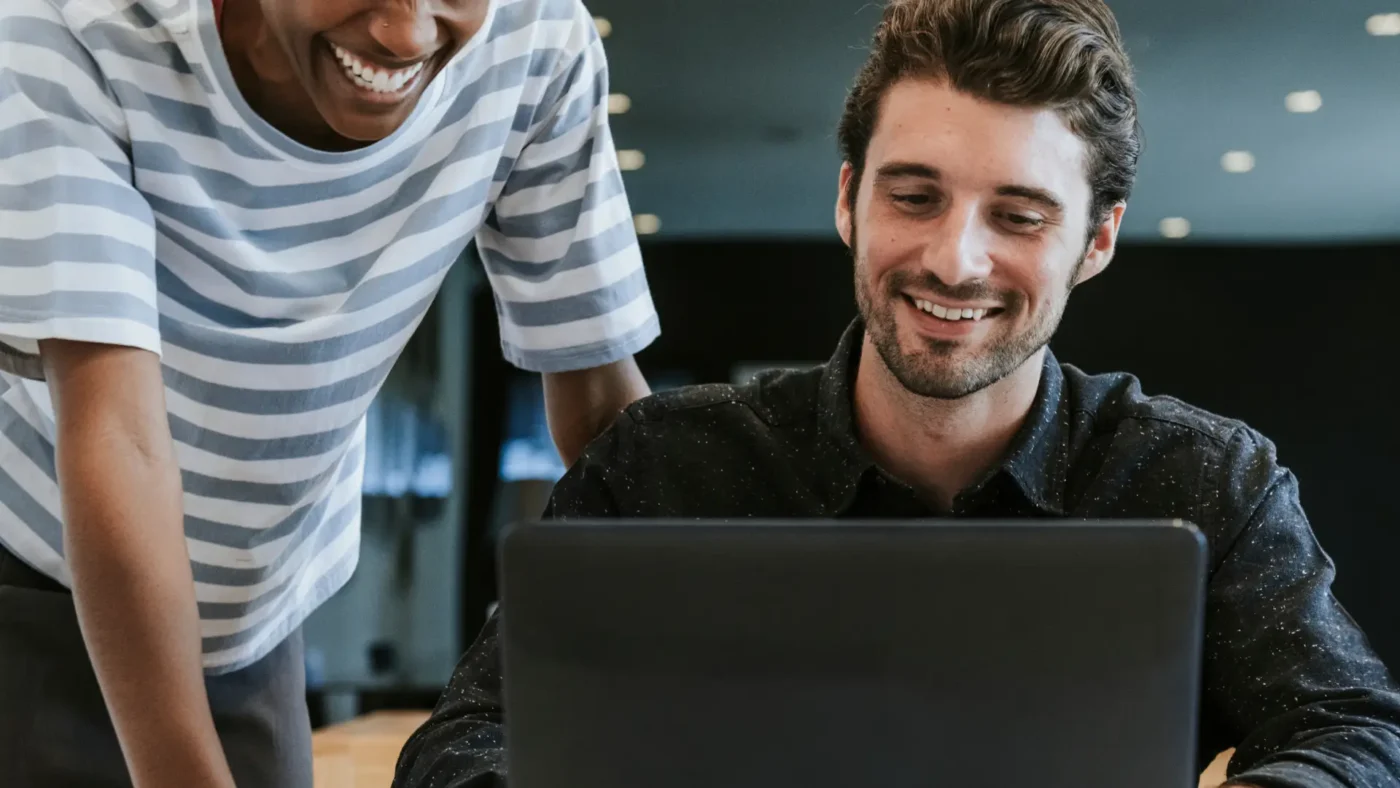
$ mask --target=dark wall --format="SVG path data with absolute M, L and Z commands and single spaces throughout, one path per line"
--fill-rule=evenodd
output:
M 1053 348 L 1060 358 L 1092 372 L 1126 370 L 1137 374 L 1147 392 L 1170 394 L 1207 409 L 1248 422 L 1276 442 L 1282 460 L 1300 479 L 1303 501 L 1321 541 L 1339 566 L 1337 593 L 1391 665 L 1400 670 L 1400 472 L 1400 418 L 1392 368 L 1400 314 L 1400 247 L 1244 249 L 1173 246 L 1124 248 L 1108 271 L 1076 292 Z M 849 259 L 839 244 L 720 244 L 651 244 L 644 250 L 654 297 L 663 322 L 663 337 L 639 358 L 645 370 L 691 369 L 699 380 L 727 380 L 735 362 L 825 360 L 855 312 Z

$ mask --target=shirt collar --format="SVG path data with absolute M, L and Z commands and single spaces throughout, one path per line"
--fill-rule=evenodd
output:
M 1006 456 L 996 471 L 1009 475 L 1030 503 L 1046 514 L 1063 517 L 1065 509 L 1065 494 L 1068 475 L 1068 445 L 1071 411 L 1069 399 L 1065 395 L 1065 380 L 1062 368 L 1052 352 L 1046 349 L 1038 391 L 1025 421 L 1013 440 Z
M 1024 424 L 1013 439 L 1006 456 L 982 481 L 963 494 L 974 498 L 999 476 L 1007 476 L 1031 505 L 1046 515 L 1063 516 L 1068 463 L 1067 440 L 1071 406 L 1065 395 L 1065 380 L 1059 362 L 1047 348 L 1038 391 Z M 854 419 L 853 401 L 854 385 L 865 334 L 864 322 L 858 317 L 846 330 L 822 374 L 818 398 L 818 418 L 825 438 L 823 450 L 829 471 L 828 509 L 832 515 L 844 512 L 852 506 L 862 478 L 877 468 L 873 459 L 859 442 Z

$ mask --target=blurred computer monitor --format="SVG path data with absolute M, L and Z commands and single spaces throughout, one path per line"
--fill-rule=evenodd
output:
M 499 479 L 504 483 L 544 481 L 555 483 L 567 470 L 559 456 L 549 430 L 541 381 L 538 376 L 521 376 L 512 380 L 507 396 L 506 423 L 499 458 Z M 659 374 L 648 374 L 648 380 L 654 393 L 693 383 L 692 376 L 685 372 L 676 371 Z

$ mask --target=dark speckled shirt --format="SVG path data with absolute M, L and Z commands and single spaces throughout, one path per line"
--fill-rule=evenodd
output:
M 1358 628 L 1332 595 L 1333 565 L 1315 538 L 1299 502 L 1297 480 L 1277 460 L 1273 444 L 1242 423 L 1216 416 L 1166 397 L 1147 397 L 1129 374 L 1088 375 L 1047 355 L 1039 391 L 1028 418 L 1001 464 L 956 498 L 952 512 L 934 512 L 919 496 L 878 469 L 857 441 L 852 412 L 852 383 L 864 327 L 854 324 L 829 363 L 815 370 L 767 374 L 744 386 L 707 385 L 659 394 L 633 405 L 557 485 L 547 515 L 558 518 L 641 517 L 964 517 L 1181 518 L 1197 524 L 1208 537 L 1210 562 L 1200 728 L 1201 768 L 1217 753 L 1235 746 L 1231 778 L 1261 788 L 1400 787 L 1400 691 Z M 495 618 L 461 662 L 433 717 L 415 734 L 402 752 L 395 784 L 399 788 L 476 788 L 506 785 Z

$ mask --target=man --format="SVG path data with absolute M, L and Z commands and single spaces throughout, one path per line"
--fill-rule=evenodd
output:
M 649 392 L 631 357 L 659 334 L 608 127 L 606 62 L 592 18 L 577 0 L 7 0 L 0 5 L 0 430 L 0 755 L 7 788 L 133 785 L 143 788 L 289 788 L 312 784 L 299 626 L 311 611 L 346 582 L 357 562 L 365 410 L 453 264 L 474 238 L 495 292 L 505 357 L 543 375 L 553 435 L 569 462 L 630 402 Z
M 1103 271 L 1112 257 L 1139 150 L 1133 80 L 1115 21 L 1101 0 L 897 0 L 887 8 L 840 125 L 843 155 L 835 223 L 853 253 L 860 315 L 827 365 L 815 371 L 767 375 L 746 386 L 704 386 L 660 395 L 633 405 L 556 487 L 548 515 L 560 518 L 633 517 L 964 517 L 1183 518 L 1200 526 L 1209 539 L 1211 562 L 1200 741 L 1201 766 L 1231 746 L 1233 784 L 1275 788 L 1400 785 L 1400 693 L 1363 636 L 1330 594 L 1334 568 L 1315 540 L 1299 504 L 1297 482 L 1276 460 L 1273 445 L 1246 426 L 1165 398 L 1147 397 L 1128 374 L 1092 376 L 1057 362 L 1047 348 L 1073 288 Z M 463 661 L 433 716 L 404 748 L 397 775 L 400 788 L 503 785 L 503 730 L 495 617 Z

